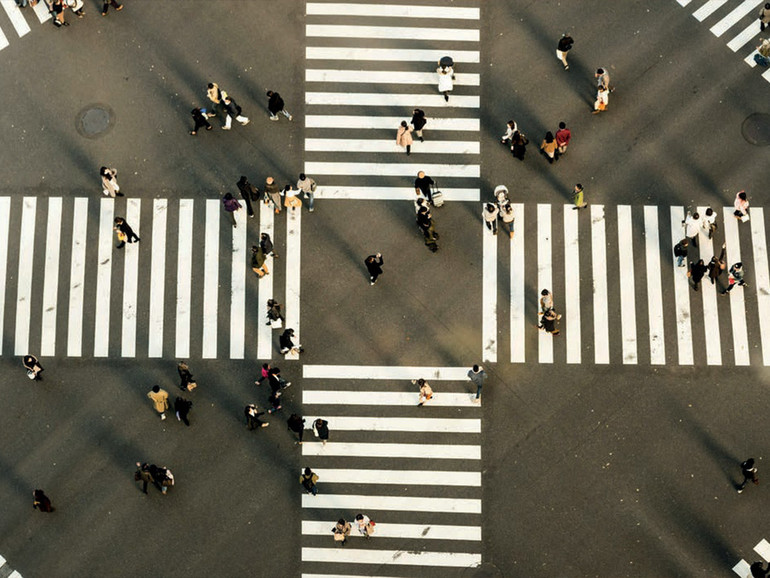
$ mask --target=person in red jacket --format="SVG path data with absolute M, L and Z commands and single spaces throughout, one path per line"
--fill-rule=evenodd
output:
M 555 133 L 555 138 L 557 145 L 558 154 L 563 155 L 566 151 L 570 141 L 571 137 L 571 132 L 566 126 L 565 122 L 560 122 L 558 126 L 559 126 L 559 130 Z

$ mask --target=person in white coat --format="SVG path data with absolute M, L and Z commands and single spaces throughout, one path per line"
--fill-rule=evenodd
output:
M 697 212 L 690 214 L 688 210 L 685 220 L 682 222 L 685 228 L 685 236 L 692 241 L 693 246 L 697 248 L 697 239 L 701 226 L 701 222 L 699 214 Z
M 455 78 L 453 67 L 449 66 L 439 66 L 436 70 L 438 77 L 438 91 L 444 95 L 445 101 L 449 101 L 449 94 L 447 94 L 453 90 L 453 82 Z
M 120 191 L 120 188 L 116 179 L 117 172 L 115 168 L 110 168 L 102 166 L 100 170 L 101 181 L 104 195 L 109 197 L 124 196 Z

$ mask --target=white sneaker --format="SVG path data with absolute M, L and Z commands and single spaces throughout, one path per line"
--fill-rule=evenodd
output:
M 164 420 L 166 419 L 166 417 L 165 413 L 162 413 L 161 416 L 162 417 L 159 419 Z
M 247 118 L 247 120 L 241 123 L 244 126 L 248 124 L 249 124 L 250 120 L 250 119 Z

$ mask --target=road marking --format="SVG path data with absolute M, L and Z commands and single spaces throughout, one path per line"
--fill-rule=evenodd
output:
M 644 211 L 646 272 L 650 342 L 650 361 L 652 365 L 664 365 L 666 361 L 665 354 L 664 325 L 664 314 L 662 290 L 660 254 L 661 250 L 659 239 L 658 208 L 654 206 L 645 206 Z
M 770 365 L 770 327 L 767 322 L 770 317 L 770 273 L 768 269 L 768 257 L 767 244 L 764 225 L 764 214 L 762 208 L 752 207 L 750 220 L 754 254 L 754 270 L 756 286 L 757 306 L 762 346 L 763 362 L 765 366 Z
M 702 7 L 692 14 L 698 21 L 702 21 L 708 17 L 722 6 L 727 3 L 728 0 L 708 0 Z
M 482 306 L 482 361 L 494 363 L 497 361 L 497 256 L 497 236 L 489 231 L 482 215 L 481 220 L 483 247 Z
M 334 483 L 401 485 L 417 485 L 436 486 L 437 482 L 443 486 L 481 487 L 481 473 L 465 471 L 429 470 L 381 470 L 359 469 L 317 469 L 313 469 L 323 484 Z
M 0 0 L 1 3 L 18 36 L 21 37 L 30 32 L 30 28 L 21 12 L 20 8 L 15 4 L 14 0 Z
M 352 139 L 322 138 L 305 138 L 305 150 L 311 152 L 346 152 L 375 153 L 403 153 L 403 148 L 397 145 L 395 139 Z M 428 141 L 423 143 L 415 143 L 412 150 L 412 154 L 480 154 L 480 143 L 471 141 Z
M 415 187 L 366 187 L 344 186 L 319 186 L 315 194 L 315 199 L 340 199 L 363 200 L 399 200 L 413 202 L 415 198 Z M 454 201 L 478 201 L 480 197 L 480 189 L 464 188 L 449 188 L 439 187 L 443 194 L 445 202 Z
M 124 249 L 124 273 L 123 296 L 122 325 L 121 356 L 126 357 L 136 357 L 136 324 L 138 280 L 139 243 L 127 243 Z M 127 209 L 126 220 L 132 227 L 139 237 L 140 219 L 140 199 L 130 198 L 127 202 Z
M 85 197 L 74 198 L 74 208 L 72 226 L 72 243 L 70 273 L 67 344 L 67 356 L 72 357 L 80 357 L 82 352 L 84 294 L 86 259 L 87 228 L 88 222 L 88 207 L 89 199 Z M 0 277 L 3 273 L 0 269 Z
M 476 164 L 469 165 L 433 164 L 379 163 L 329 162 L 305 162 L 306 174 L 312 175 L 377 176 L 381 177 L 388 176 L 407 176 L 414 177 L 420 170 L 436 178 L 446 177 L 480 178 L 480 165 Z
M 306 15 L 386 17 L 419 18 L 462 19 L 480 20 L 480 9 L 468 7 L 430 6 L 378 4 L 344 3 L 316 3 L 308 2 L 306 8 Z
M 687 267 L 678 267 L 674 258 L 673 266 L 674 298 L 675 296 L 678 353 L 678 360 L 680 365 L 690 365 L 694 364 L 690 313 L 689 282 L 687 275 Z M 682 222 L 684 218 L 684 207 L 671 206 L 670 211 L 670 219 L 672 239 L 672 247 L 684 238 Z
M 753 11 L 766 0 L 745 0 L 741 4 L 734 9 L 713 26 L 711 27 L 710 31 L 717 37 L 719 37 L 743 18 Z
M 733 346 L 736 366 L 746 366 L 750 364 L 750 358 L 746 319 L 745 296 L 743 290 L 732 290 L 729 294 L 731 313 L 733 341 Z M 726 247 L 726 269 L 722 274 L 721 280 L 724 284 L 728 284 L 729 269 L 732 264 L 741 261 L 741 252 L 737 221 L 734 216 L 734 207 L 723 207 L 724 230 Z
M 37 203 L 37 197 L 24 197 L 22 217 L 20 231 L 20 256 L 18 266 L 18 284 L 17 288 L 15 338 L 15 355 L 29 355 L 29 340 L 33 273 L 35 230 L 35 222 Z
M 471 366 L 463 367 L 408 366 L 377 366 L 355 365 L 303 365 L 303 379 L 366 379 L 389 380 L 409 380 L 422 377 L 427 380 L 468 381 L 467 374 Z
M 406 459 L 410 458 L 419 459 L 481 460 L 480 445 L 416 444 L 386 443 L 353 443 L 329 442 L 325 445 L 319 442 L 306 442 L 302 443 L 302 456 L 323 456 L 368 457 L 395 458 Z
M 754 58 L 758 53 L 756 49 L 748 55 L 744 60 L 749 66 L 753 68 L 757 66 L 757 64 Z
M 47 4 L 45 0 L 37 3 L 33 8 L 34 11 L 40 23 L 44 23 L 52 18 Z
M 305 102 L 308 105 L 351 106 L 414 107 L 416 96 L 412 94 L 366 93 L 334 92 L 305 92 Z M 447 102 L 442 94 L 424 94 L 419 96 L 420 105 L 427 108 L 480 108 L 480 97 L 476 95 L 460 96 L 452 95 Z M 396 125 L 394 129 L 394 141 L 395 135 Z
M 677 0 L 678 3 L 682 6 L 686 6 L 693 0 Z
M 9 574 L 8 578 L 22 578 L 22 576 L 18 571 L 14 570 Z
M 335 405 L 376 405 L 399 406 L 417 406 L 418 392 L 370 391 L 337 391 L 315 390 L 303 390 L 303 403 L 308 404 Z M 470 393 L 464 393 L 436 392 L 431 400 L 422 409 L 427 409 L 431 407 L 477 407 L 481 405 L 473 402 Z
M 1 29 L 0 30 L 0 50 L 1 50 L 9 46 L 9 42 L 7 38 Z
M 231 280 L 231 304 L 229 325 L 230 329 L 230 359 L 243 359 L 245 355 L 245 323 L 246 311 L 245 307 L 247 250 L 247 222 L 248 218 L 245 207 L 233 212 L 237 226 L 232 228 L 232 257 Z
M 721 365 L 722 361 L 716 291 L 716 287 L 710 283 L 707 273 L 700 285 L 702 294 L 703 312 L 707 358 L 707 365 Z M 707 266 L 714 254 L 712 242 L 701 227 L 698 234 L 699 256 Z M 697 212 L 703 217 L 706 207 L 698 207 Z
M 101 198 L 98 246 L 97 278 L 94 338 L 94 357 L 106 357 L 109 353 L 110 318 L 111 300 L 111 286 L 113 251 L 118 250 L 113 247 L 114 207 L 114 198 Z
M 307 128 L 382 129 L 392 130 L 398 126 L 403 119 L 409 121 L 409 117 L 388 117 L 357 115 L 309 115 L 305 117 L 305 127 Z M 480 120 L 476 118 L 438 118 L 430 117 L 425 127 L 425 131 L 445 131 L 478 132 L 480 128 Z
M 0 197 L 0 355 L 2 355 L 4 336 L 3 332 L 5 316 L 5 299 L 6 293 L 7 271 L 8 249 L 11 201 L 10 197 Z
M 220 251 L 219 246 L 221 211 L 221 202 L 217 199 L 206 199 L 204 258 L 203 306 L 202 325 L 202 358 L 208 359 L 217 358 L 218 340 L 218 300 Z
M 325 562 L 359 564 L 393 565 L 397 566 L 404 565 L 424 566 L 457 567 L 465 568 L 479 566 L 481 562 L 481 554 L 449 552 L 430 552 L 423 550 L 416 551 L 339 548 L 333 545 L 328 548 L 302 548 L 302 561 L 309 562 Z
M 566 334 L 567 363 L 576 364 L 581 363 L 581 318 L 580 303 L 579 234 L 578 217 L 581 210 L 575 210 L 573 205 L 564 205 L 564 240 L 565 298 Z M 523 267 L 517 271 L 524 271 Z M 523 279 L 523 275 L 516 273 Z
M 759 20 L 754 20 L 741 32 L 732 39 L 727 45 L 730 49 L 734 52 L 742 48 L 753 39 L 761 33 Z
M 375 533 L 377 537 L 386 538 L 424 539 L 447 540 L 481 541 L 481 526 L 469 526 L 422 524 L 399 524 L 377 523 Z M 302 520 L 302 535 L 329 536 L 336 524 L 336 520 L 320 521 L 314 521 Z M 357 530 L 350 533 L 350 538 L 364 537 Z
M 762 539 L 754 548 L 755 553 L 756 552 L 766 561 L 770 560 L 770 544 L 766 539 Z
M 58 290 L 59 264 L 62 216 L 62 197 L 49 197 L 48 202 L 48 219 L 46 233 L 46 249 L 44 283 L 40 355 L 50 357 L 55 355 L 56 332 L 58 307 Z
M 638 364 L 635 288 L 634 267 L 635 263 L 633 259 L 627 257 L 635 254 L 633 250 L 633 223 L 631 205 L 619 205 L 617 209 L 618 215 L 618 244 L 620 283 L 622 343 L 623 359 L 624 364 Z
M 301 226 L 302 210 L 293 210 L 286 207 L 287 221 L 286 262 L 286 302 L 285 315 L 287 328 L 292 328 L 295 334 L 293 341 L 296 346 L 301 345 L 300 318 L 300 303 L 301 241 Z M 285 355 L 286 359 L 298 359 L 298 355 L 290 351 Z M 306 174 L 313 174 L 313 171 L 306 171 Z
M 592 266 L 594 286 L 593 296 L 594 314 L 594 326 L 595 364 L 605 364 L 609 362 L 608 299 L 606 249 L 605 214 L 603 205 L 591 205 L 592 261 Z
M 363 511 L 398 511 L 417 512 L 481 514 L 481 499 L 443 498 L 412 496 L 382 496 L 335 494 L 324 494 L 320 493 L 316 496 L 303 493 L 302 502 L 302 508 L 320 508 L 338 511 L 352 510 Z M 420 447 L 415 444 L 414 448 Z
M 395 431 L 408 432 L 453 433 L 481 433 L 481 421 L 477 419 L 447 418 L 412 418 L 390 417 L 349 417 L 324 415 L 323 417 L 329 422 L 329 426 L 332 431 L 378 431 L 391 432 Z M 306 422 L 312 424 L 318 416 L 311 416 L 305 415 Z
M 525 230 L 524 226 L 525 222 L 524 206 L 521 202 L 512 204 L 515 217 L 514 230 L 516 234 L 511 242 L 510 265 L 510 305 L 511 363 L 525 363 L 525 348 L 527 327 L 525 313 L 525 277 L 522 273 L 525 269 L 525 259 L 524 246 Z
M 552 276 L 552 252 L 551 241 L 552 237 L 551 222 L 551 206 L 547 204 L 537 204 L 538 221 L 537 230 L 537 243 L 538 276 L 535 299 L 540 312 L 539 302 L 540 303 L 542 289 L 548 289 L 553 295 Z M 538 343 L 539 363 L 553 363 L 553 338 L 547 331 L 538 329 Z M 540 316 L 538 314 L 538 325 Z
M 273 298 L 273 275 L 269 275 L 260 279 L 256 279 L 258 286 L 258 312 L 257 347 L 257 359 L 271 360 L 273 347 L 271 326 L 266 325 L 266 308 L 268 299 Z M 274 230 L 274 212 L 271 206 L 263 203 L 257 203 L 258 207 L 260 223 L 260 233 L 267 233 L 275 243 Z M 274 272 L 274 257 L 265 256 L 269 271 Z
M 733 571 L 741 578 L 750 578 L 751 571 L 749 563 L 742 559 L 733 567 Z
M 313 60 L 319 59 L 326 60 L 355 61 L 391 62 L 396 61 L 430 63 L 434 66 L 446 54 L 446 50 L 398 49 L 384 48 L 378 49 L 370 48 L 306 46 L 306 60 Z M 480 51 L 462 50 L 451 50 L 455 63 L 470 63 L 474 64 L 480 62 Z
M 162 357 L 163 352 L 165 285 L 166 250 L 167 228 L 167 199 L 154 199 L 152 232 L 150 294 L 148 332 L 148 357 L 153 358 Z
M 415 27 L 380 26 L 306 24 L 306 37 L 371 39 L 402 40 L 415 40 L 422 41 L 437 40 L 441 41 L 451 37 L 453 42 L 480 42 L 480 30 L 471 28 L 437 28 L 421 26 Z
M 179 221 L 178 244 L 176 305 L 175 357 L 186 360 L 190 355 L 191 292 L 192 257 L 193 215 L 194 200 L 190 199 L 179 199 Z
M 437 85 L 437 75 L 435 71 L 429 72 L 423 72 L 388 70 L 356 70 L 334 69 L 314 69 L 308 68 L 305 72 L 305 82 L 312 82 L 379 84 L 407 84 L 412 86 L 421 85 Z M 480 86 L 480 75 L 475 73 L 463 73 L 456 76 L 454 86 Z

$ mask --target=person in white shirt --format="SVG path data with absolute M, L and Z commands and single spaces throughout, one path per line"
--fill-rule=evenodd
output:
M 717 215 L 711 208 L 707 208 L 704 213 L 701 225 L 707 235 L 710 240 L 717 228 L 716 221 Z
M 688 212 L 684 221 L 683 222 L 685 229 L 685 236 L 692 241 L 693 246 L 697 247 L 697 237 L 699 233 L 700 225 L 700 217 L 697 212 L 692 214 Z

